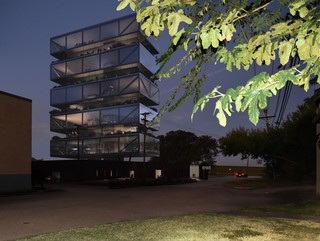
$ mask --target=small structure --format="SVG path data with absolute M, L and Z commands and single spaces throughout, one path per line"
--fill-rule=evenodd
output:
M 0 192 L 10 192 L 31 189 L 31 161 L 32 157 L 31 150 L 32 105 L 32 100 L 0 91 L 0 124 L 1 128 L 0 145 Z

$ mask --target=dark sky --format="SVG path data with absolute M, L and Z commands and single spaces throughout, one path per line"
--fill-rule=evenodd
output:
M 32 147 L 32 155 L 36 158 L 50 159 L 49 148 L 49 140 L 55 133 L 50 133 L 49 122 L 50 101 L 50 90 L 55 84 L 50 81 L 50 63 L 55 60 L 50 54 L 49 44 L 50 38 L 65 33 L 127 15 L 132 13 L 129 8 L 118 12 L 116 10 L 118 0 L 56 0 L 52 1 L 46 0 L 0 0 L 0 74 L 0 90 L 32 99 L 33 103 Z M 165 114 L 160 123 L 160 134 L 179 129 L 193 132 L 199 135 L 209 135 L 215 138 L 223 137 L 226 132 L 239 126 L 244 126 L 248 128 L 257 128 L 248 121 L 247 113 L 235 113 L 232 117 L 227 119 L 227 128 L 219 126 L 217 119 L 212 115 L 214 103 L 208 104 L 203 113 L 197 113 L 192 123 L 190 117 L 193 106 L 191 99 L 174 112 Z M 207 69 L 208 79 L 203 88 L 203 95 L 211 90 L 217 85 L 223 85 L 224 89 L 234 87 L 253 76 L 253 70 L 228 72 L 222 65 L 210 65 Z M 298 87 L 292 89 L 287 109 L 286 114 L 295 110 L 297 104 L 302 104 L 304 98 L 311 95 L 313 90 L 306 93 Z M 169 79 L 165 79 L 158 83 L 161 92 L 161 106 L 165 102 L 179 82 L 179 76 Z M 160 52 L 164 52 L 168 44 L 168 34 L 164 33 L 159 39 Z M 234 160 L 220 157 L 217 159 L 219 164 L 244 164 L 238 158 Z M 274 113 L 277 96 L 270 100 L 270 114 Z M 257 127 L 261 128 L 265 127 L 264 121 L 260 121 Z M 175 57 L 171 63 L 176 61 L 183 55 Z M 270 65 L 266 70 L 271 71 Z

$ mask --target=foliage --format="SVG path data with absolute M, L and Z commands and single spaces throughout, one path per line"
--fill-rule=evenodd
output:
M 188 73 L 181 78 L 181 83 L 159 113 L 158 118 L 167 110 L 172 111 L 185 102 L 192 95 L 195 103 L 192 116 L 200 109 L 202 110 L 210 99 L 216 99 L 214 111 L 222 126 L 226 126 L 226 115 L 230 116 L 235 111 L 248 111 L 249 118 L 252 123 L 257 124 L 259 119 L 259 110 L 267 107 L 267 98 L 277 94 L 279 90 L 285 86 L 286 82 L 291 81 L 294 85 L 303 86 L 306 91 L 309 89 L 310 77 L 317 77 L 317 82 L 320 83 L 320 28 L 319 24 L 320 14 L 320 6 L 317 0 L 258 0 L 254 1 L 242 0 L 223 0 L 219 1 L 207 0 L 200 1 L 186 0 L 119 0 L 118 11 L 129 5 L 132 10 L 137 12 L 137 20 L 147 36 L 153 35 L 158 37 L 162 31 L 168 30 L 171 37 L 171 44 L 167 50 L 157 61 L 161 66 L 156 74 L 160 74 L 160 78 L 168 78 L 180 71 L 183 65 L 194 61 L 195 65 Z M 247 70 L 253 65 L 270 65 L 273 60 L 286 67 L 271 75 L 265 72 L 260 73 L 248 80 L 246 84 L 228 90 L 224 93 L 220 92 L 221 86 L 217 86 L 209 93 L 200 98 L 200 87 L 206 79 L 205 70 L 208 63 L 223 63 L 228 71 L 232 71 L 234 67 L 239 70 L 243 69 Z M 174 66 L 164 71 L 165 66 L 178 50 L 185 50 L 185 56 Z M 177 93 L 182 91 L 182 97 L 176 100 Z M 294 64 L 296 58 L 304 62 L 300 64 Z
M 232 156 L 241 155 L 243 159 L 249 155 L 255 158 L 259 158 L 263 160 L 271 172 L 275 169 L 277 175 L 287 177 L 299 178 L 315 176 L 315 159 L 316 161 L 315 145 L 317 140 L 315 132 L 315 125 L 312 121 L 315 116 L 315 102 L 313 98 L 305 99 L 305 104 L 299 106 L 296 112 L 290 114 L 279 129 L 270 128 L 268 133 L 267 130 L 238 128 L 233 130 L 219 140 L 219 145 L 224 155 Z
M 192 133 L 179 130 L 168 132 L 164 137 L 163 135 L 159 136 L 160 142 L 160 157 L 155 157 L 151 159 L 152 162 L 156 162 L 176 164 L 205 164 L 212 165 L 215 163 L 214 158 L 218 153 L 217 146 L 217 141 L 211 137 L 207 136 L 202 136 L 198 137 Z

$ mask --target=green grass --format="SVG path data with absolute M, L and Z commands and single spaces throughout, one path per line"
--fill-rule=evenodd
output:
M 266 241 L 271 240 L 320 240 L 320 223 L 309 221 L 252 217 L 223 215 L 217 214 L 195 214 L 181 216 L 167 217 L 133 221 L 124 221 L 98 226 L 51 233 L 20 239 L 18 240 L 29 240 L 61 241 L 66 240 L 70 241 L 93 240 L 107 240 L 114 241 L 128 240 L 133 241 L 137 240 L 160 241 L 164 240 L 175 241 L 179 241 L 194 240 L 198 241 L 205 240 L 242 240 L 251 241 L 262 240 Z
M 271 212 L 275 212 L 280 213 L 278 212 L 286 213 L 302 215 L 309 216 L 316 216 L 320 217 L 320 199 L 318 198 L 319 199 L 304 201 L 306 202 L 300 202 L 284 205 L 275 206 L 271 207 L 264 207 L 245 209 L 246 210 L 254 211 Z

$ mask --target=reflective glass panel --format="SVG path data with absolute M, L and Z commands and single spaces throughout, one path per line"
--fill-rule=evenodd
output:
M 101 128 L 88 128 L 84 129 L 81 129 L 80 134 L 81 136 L 88 137 L 94 137 L 101 136 Z
M 120 80 L 120 93 L 122 94 L 138 92 L 139 90 L 139 80 L 137 76 L 130 76 L 132 77 L 122 78 Z
M 56 64 L 53 64 L 51 68 L 51 79 L 55 79 L 64 77 L 66 73 L 66 63 L 60 63 Z
M 51 116 L 50 119 L 50 129 L 53 130 L 64 129 L 66 126 L 66 115 L 61 115 L 57 116 Z
M 50 155 L 53 156 L 60 156 L 65 155 L 66 149 L 66 142 L 61 140 L 58 141 L 54 140 L 56 141 L 51 141 L 50 144 Z
M 102 154 L 108 154 L 117 153 L 118 151 L 118 138 L 102 138 L 100 144 L 100 149 Z
M 62 89 L 52 89 L 51 92 L 51 103 L 52 105 L 56 104 L 65 103 L 66 101 L 66 89 L 64 88 Z
M 74 114 L 68 114 L 67 117 L 67 127 L 70 128 L 76 128 L 75 124 L 76 125 L 82 125 L 82 114 L 80 113 L 76 113 Z
M 95 83 L 91 84 L 88 84 L 83 86 L 83 91 L 84 99 L 94 99 L 99 97 L 100 91 L 99 87 L 99 83 Z
M 101 113 L 101 124 L 115 124 L 119 122 L 118 119 L 118 109 L 116 108 L 113 108 L 111 109 L 102 110 Z
M 90 112 L 84 112 L 83 115 L 83 125 L 86 126 L 94 126 L 99 125 L 99 111 L 94 111 Z
M 82 87 L 80 86 L 74 86 L 76 87 L 67 88 L 67 102 L 73 102 L 82 100 Z
M 78 152 L 78 142 L 76 141 L 67 141 L 66 146 L 66 152 L 68 155 L 72 155 L 77 156 Z M 81 153 L 82 145 L 82 141 L 80 141 L 79 144 L 80 153 Z
M 85 156 L 85 154 L 92 155 L 99 154 L 99 139 L 94 139 L 96 140 L 84 140 L 83 143 L 83 152 L 82 152 Z
M 51 53 L 59 52 L 65 49 L 66 45 L 66 37 L 64 36 L 60 37 L 59 37 L 51 40 L 50 49 L 51 47 Z
M 115 131 L 115 126 L 104 126 L 102 130 L 102 135 L 104 136 L 108 135 L 112 135 L 115 134 L 116 130 Z
M 117 95 L 118 93 L 118 81 L 119 81 L 117 78 L 116 80 L 106 81 L 101 83 L 101 96 L 110 96 Z
M 126 137 L 120 137 L 119 148 L 120 146 L 120 152 L 138 152 L 139 150 L 139 140 L 138 136 L 128 136 Z
M 131 123 L 138 122 L 139 118 L 138 106 L 129 106 L 131 107 L 126 107 L 120 108 L 120 123 Z
M 99 27 L 95 27 L 97 28 L 88 29 L 83 31 L 83 38 L 84 44 L 88 44 L 94 42 L 99 41 Z
M 129 47 L 120 49 L 120 64 L 127 64 L 131 63 L 138 62 L 139 54 L 139 49 L 138 45 L 134 45 Z
M 76 33 L 75 33 L 67 35 L 67 46 L 68 50 L 70 48 L 76 47 L 82 45 L 82 32 L 78 32 Z
M 140 60 L 141 64 L 143 64 L 150 72 L 155 73 L 157 69 L 156 65 L 155 58 L 143 45 L 140 45 Z
M 135 16 L 134 16 L 120 20 L 120 35 L 122 35 L 130 33 L 139 31 L 139 25 L 136 20 Z
M 79 59 L 75 60 L 67 62 L 67 75 L 70 75 L 80 73 L 82 72 L 82 59 Z
M 109 23 L 102 26 L 101 27 L 101 40 L 106 39 L 108 39 L 114 37 L 118 35 L 118 22 L 112 22 L 114 23 Z
M 95 55 L 93 56 L 87 57 L 83 59 L 83 71 L 85 72 L 94 70 L 99 69 L 99 55 Z
M 103 54 L 101 54 L 101 68 L 105 68 L 118 65 L 118 52 L 116 49 L 115 51 L 111 51 Z

